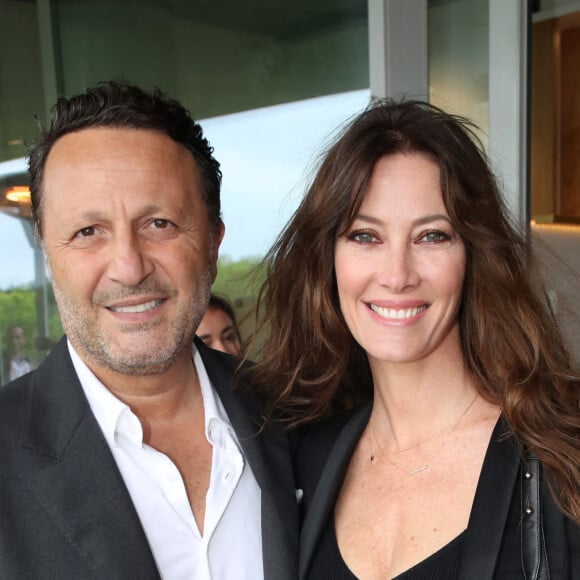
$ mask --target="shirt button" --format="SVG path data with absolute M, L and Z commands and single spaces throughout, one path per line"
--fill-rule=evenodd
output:
M 224 475 L 224 480 L 227 481 L 229 480 L 231 475 L 230 472 L 226 472 Z

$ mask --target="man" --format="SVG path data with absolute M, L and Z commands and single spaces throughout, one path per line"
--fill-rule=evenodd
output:
M 3 364 L 4 374 L 3 379 L 6 383 L 19 377 L 29 372 L 32 368 L 31 361 L 26 355 L 24 350 L 27 342 L 24 328 L 17 324 L 11 324 L 6 331 L 6 338 L 5 342 L 6 348 Z
M 59 99 L 52 112 L 51 125 L 29 151 L 33 219 L 37 237 L 45 253 L 66 336 L 36 371 L 8 385 L 0 395 L 0 578 L 63 579 L 287 579 L 296 578 L 297 512 L 287 441 L 273 426 L 261 431 L 257 410 L 241 388 L 231 391 L 232 359 L 191 341 L 206 308 L 224 229 L 220 216 L 220 169 L 201 130 L 181 105 L 157 92 L 149 94 L 131 85 L 108 82 L 70 99 Z

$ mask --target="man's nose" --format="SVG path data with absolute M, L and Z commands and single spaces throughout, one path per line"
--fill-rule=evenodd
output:
M 147 253 L 143 242 L 135 232 L 130 231 L 116 234 L 113 238 L 110 249 L 111 253 L 108 274 L 110 279 L 125 286 L 137 286 L 153 272 L 153 263 Z

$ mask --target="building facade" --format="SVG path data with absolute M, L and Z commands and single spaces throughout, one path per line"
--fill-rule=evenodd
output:
M 298 202 L 324 143 L 340 123 L 364 107 L 371 95 L 427 99 L 448 110 L 472 118 L 478 125 L 514 216 L 522 228 L 528 228 L 547 258 L 553 302 L 563 316 L 578 297 L 574 277 L 580 275 L 580 164 L 576 167 L 580 122 L 575 106 L 580 80 L 580 2 L 506 0 L 255 0 L 0 0 L 0 330 L 3 352 L 9 348 L 6 328 L 18 323 L 27 333 L 27 356 L 38 363 L 61 332 L 42 253 L 33 240 L 26 198 L 19 198 L 19 188 L 27 189 L 25 151 L 58 96 L 75 94 L 103 79 L 124 78 L 149 88 L 158 87 L 185 103 L 206 130 L 224 170 L 224 216 L 227 232 L 223 250 L 230 260 L 262 256 Z M 577 345 L 574 327 L 565 329 Z

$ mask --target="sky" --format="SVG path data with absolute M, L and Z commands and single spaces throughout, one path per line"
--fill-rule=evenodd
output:
M 206 136 L 214 148 L 214 155 L 221 164 L 223 174 L 222 193 L 222 213 L 226 228 L 226 234 L 220 250 L 220 256 L 227 256 L 233 260 L 264 255 L 297 206 L 312 176 L 319 158 L 336 132 L 347 120 L 366 106 L 370 97 L 368 89 L 301 101 L 208 119 L 200 121 Z M 0 213 L 0 289 L 31 283 L 34 278 L 34 257 L 33 250 L 20 220 Z

